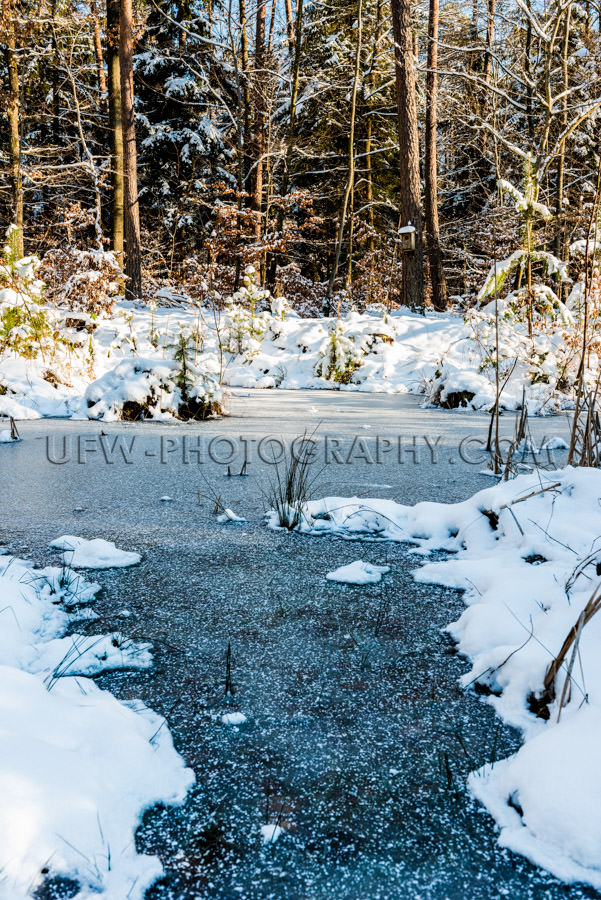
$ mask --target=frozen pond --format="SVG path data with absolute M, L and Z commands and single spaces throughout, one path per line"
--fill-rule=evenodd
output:
M 66 533 L 106 538 L 145 555 L 140 567 L 97 575 L 105 588 L 95 607 L 103 615 L 102 629 L 116 628 L 155 645 L 156 668 L 149 672 L 118 672 L 99 679 L 121 698 L 140 698 L 167 716 L 178 749 L 196 772 L 197 784 L 182 809 L 151 809 L 138 833 L 139 849 L 160 855 L 168 875 L 148 895 L 156 900 L 285 898 L 293 900 L 455 900 L 599 897 L 592 889 L 568 887 L 496 845 L 492 820 L 464 791 L 467 771 L 512 752 L 519 742 L 479 697 L 461 692 L 456 681 L 465 667 L 439 629 L 459 615 L 463 604 L 458 593 L 412 582 L 411 573 L 421 559 L 405 546 L 302 537 L 268 531 L 261 522 L 273 468 L 264 461 L 278 446 L 259 442 L 267 435 L 292 437 L 318 426 L 315 497 L 330 494 L 390 497 L 401 502 L 462 499 L 490 483 L 477 457 L 488 423 L 481 414 L 422 410 L 416 397 L 315 392 L 234 394 L 230 418 L 195 426 L 131 425 L 52 421 L 21 424 L 22 444 L 0 448 L 1 538 L 15 553 L 43 561 L 55 558 L 45 548 L 49 540 Z M 392 567 L 380 584 L 361 587 L 326 582 L 325 573 L 357 558 Z M 567 433 L 562 418 L 533 421 L 536 439 Z M 218 497 L 247 522 L 219 525 L 212 511 Z M 239 711 L 247 720 L 239 725 L 225 725 L 221 716 Z M 248 477 L 238 477 L 246 449 Z M 284 831 L 272 842 L 276 825 Z M 227 680 L 234 695 L 224 695 Z

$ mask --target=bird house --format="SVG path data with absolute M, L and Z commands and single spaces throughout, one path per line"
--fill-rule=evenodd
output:
M 414 251 L 416 244 L 415 242 L 416 228 L 409 223 L 408 225 L 400 228 L 399 227 L 397 240 L 398 242 L 398 248 L 400 252 L 407 252 Z

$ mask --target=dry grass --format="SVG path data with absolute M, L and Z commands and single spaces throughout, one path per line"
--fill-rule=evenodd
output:
M 281 462 L 274 461 L 275 476 L 271 483 L 268 498 L 269 506 L 276 511 L 279 525 L 292 532 L 301 522 L 304 506 L 309 498 L 309 493 L 319 473 L 313 473 L 311 469 L 314 445 L 313 439 L 315 430 L 309 435 L 305 432 L 301 438 L 294 441 Z
M 531 698 L 531 707 L 541 718 L 549 718 L 549 707 L 556 699 L 561 671 L 566 670 L 559 702 L 558 715 L 559 722 L 562 711 L 570 697 L 573 667 L 578 654 L 580 641 L 583 630 L 586 625 L 596 614 L 601 608 L 601 586 L 598 586 L 593 593 L 565 639 L 559 652 L 552 661 L 547 670 L 541 695 L 535 698 Z

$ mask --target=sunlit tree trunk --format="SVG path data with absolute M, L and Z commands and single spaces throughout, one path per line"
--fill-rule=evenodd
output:
M 446 309 L 447 302 L 447 291 L 440 244 L 438 209 L 437 168 L 437 150 L 438 42 L 439 4 L 438 0 L 430 0 L 429 9 L 428 41 L 426 87 L 425 156 L 424 174 L 425 178 L 425 215 L 430 279 L 433 305 L 438 310 Z
M 5 0 L 2 10 L 3 18 L 7 26 L 6 31 L 4 55 L 8 75 L 9 89 L 7 101 L 8 135 L 10 171 L 10 177 L 12 193 L 12 219 L 18 230 L 17 239 L 17 248 L 19 256 L 23 257 L 23 236 L 24 214 L 22 173 L 21 161 L 20 116 L 20 91 L 14 11 L 9 0 Z
M 253 170 L 252 207 L 255 213 L 254 226 L 255 239 L 260 239 L 262 231 L 262 224 L 261 215 L 262 211 L 266 113 L 266 66 L 265 43 L 266 19 L 266 0 L 259 0 L 256 17 L 255 69 L 253 82 L 254 94 L 253 100 L 254 110 Z
M 357 100 L 357 96 L 361 73 L 361 62 L 363 27 L 363 0 L 358 0 L 357 9 L 357 32 L 353 83 L 351 95 L 348 153 L 348 176 L 346 186 L 342 196 L 333 262 L 331 269 L 323 311 L 328 316 L 331 311 L 331 303 L 340 260 L 347 217 L 350 201 L 354 191 L 355 171 L 355 135 Z M 352 234 L 349 234 L 349 252 L 351 247 Z
M 132 0 L 121 0 L 120 13 L 120 37 L 119 56 L 121 83 L 121 94 L 123 125 L 124 191 L 125 249 L 126 295 L 132 298 L 141 297 L 141 252 L 137 170 L 133 69 L 133 54 L 134 44 Z
M 123 130 L 121 92 L 121 82 L 119 58 L 120 0 L 107 0 L 107 47 L 108 91 L 112 197 L 111 202 L 111 249 L 117 254 L 119 261 L 122 261 L 124 246 L 124 182 L 123 159 Z
M 424 304 L 423 287 L 422 209 L 419 164 L 419 139 L 415 82 L 415 65 L 410 0 L 391 0 L 391 5 L 395 46 L 395 70 L 400 161 L 399 180 L 401 217 L 404 225 L 412 225 L 415 229 L 415 250 L 404 253 L 402 273 L 401 302 L 412 309 L 422 309 Z

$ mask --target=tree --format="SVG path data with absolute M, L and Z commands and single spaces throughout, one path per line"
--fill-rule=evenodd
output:
M 123 125 L 124 196 L 125 242 L 125 256 L 126 294 L 131 298 L 141 297 L 141 252 L 137 165 L 136 135 L 135 130 L 135 105 L 133 71 L 133 54 L 134 44 L 132 0 L 120 0 L 120 38 L 119 55 Z
M 354 71 L 351 94 L 349 139 L 348 148 L 348 175 L 342 198 L 341 207 L 339 212 L 338 229 L 333 263 L 330 275 L 324 307 L 324 313 L 329 315 L 334 286 L 339 266 L 349 202 L 354 189 L 355 171 L 355 135 L 357 96 L 361 73 L 361 61 L 363 34 L 363 0 L 358 0 L 357 9 L 357 27 Z
M 8 73 L 9 87 L 7 111 L 9 126 L 9 142 L 10 174 L 12 186 L 12 214 L 13 222 L 17 228 L 17 249 L 19 256 L 23 257 L 23 227 L 24 223 L 23 208 L 23 189 L 21 165 L 20 108 L 20 91 L 16 41 L 16 32 L 14 11 L 11 7 L 11 0 L 4 0 L 2 7 L 2 16 L 7 30 L 4 54 Z
M 415 229 L 415 250 L 404 253 L 401 302 L 412 309 L 423 309 L 423 260 L 421 191 L 419 165 L 419 144 L 412 23 L 411 18 L 411 0 L 391 0 L 391 5 L 395 51 L 395 70 L 399 148 L 400 154 L 399 180 L 401 219 L 404 226 L 411 224 Z
M 262 230 L 261 214 L 262 210 L 264 161 L 265 151 L 266 111 L 266 60 L 265 49 L 266 0 L 259 0 L 256 12 L 255 58 L 253 83 L 254 121 L 252 199 L 252 207 L 255 213 L 254 229 L 255 239 L 259 241 Z
M 430 278 L 433 306 L 439 310 L 445 310 L 447 303 L 447 292 L 440 243 L 438 207 L 437 149 L 438 43 L 439 11 L 439 0 L 430 0 L 429 5 L 428 40 L 426 86 L 425 155 L 424 167 L 425 183 L 425 214 Z
M 120 29 L 120 0 L 107 0 L 107 45 L 108 95 L 112 197 L 111 198 L 111 248 L 121 262 L 124 248 L 124 192 L 123 129 L 121 95 L 121 79 L 119 57 Z

